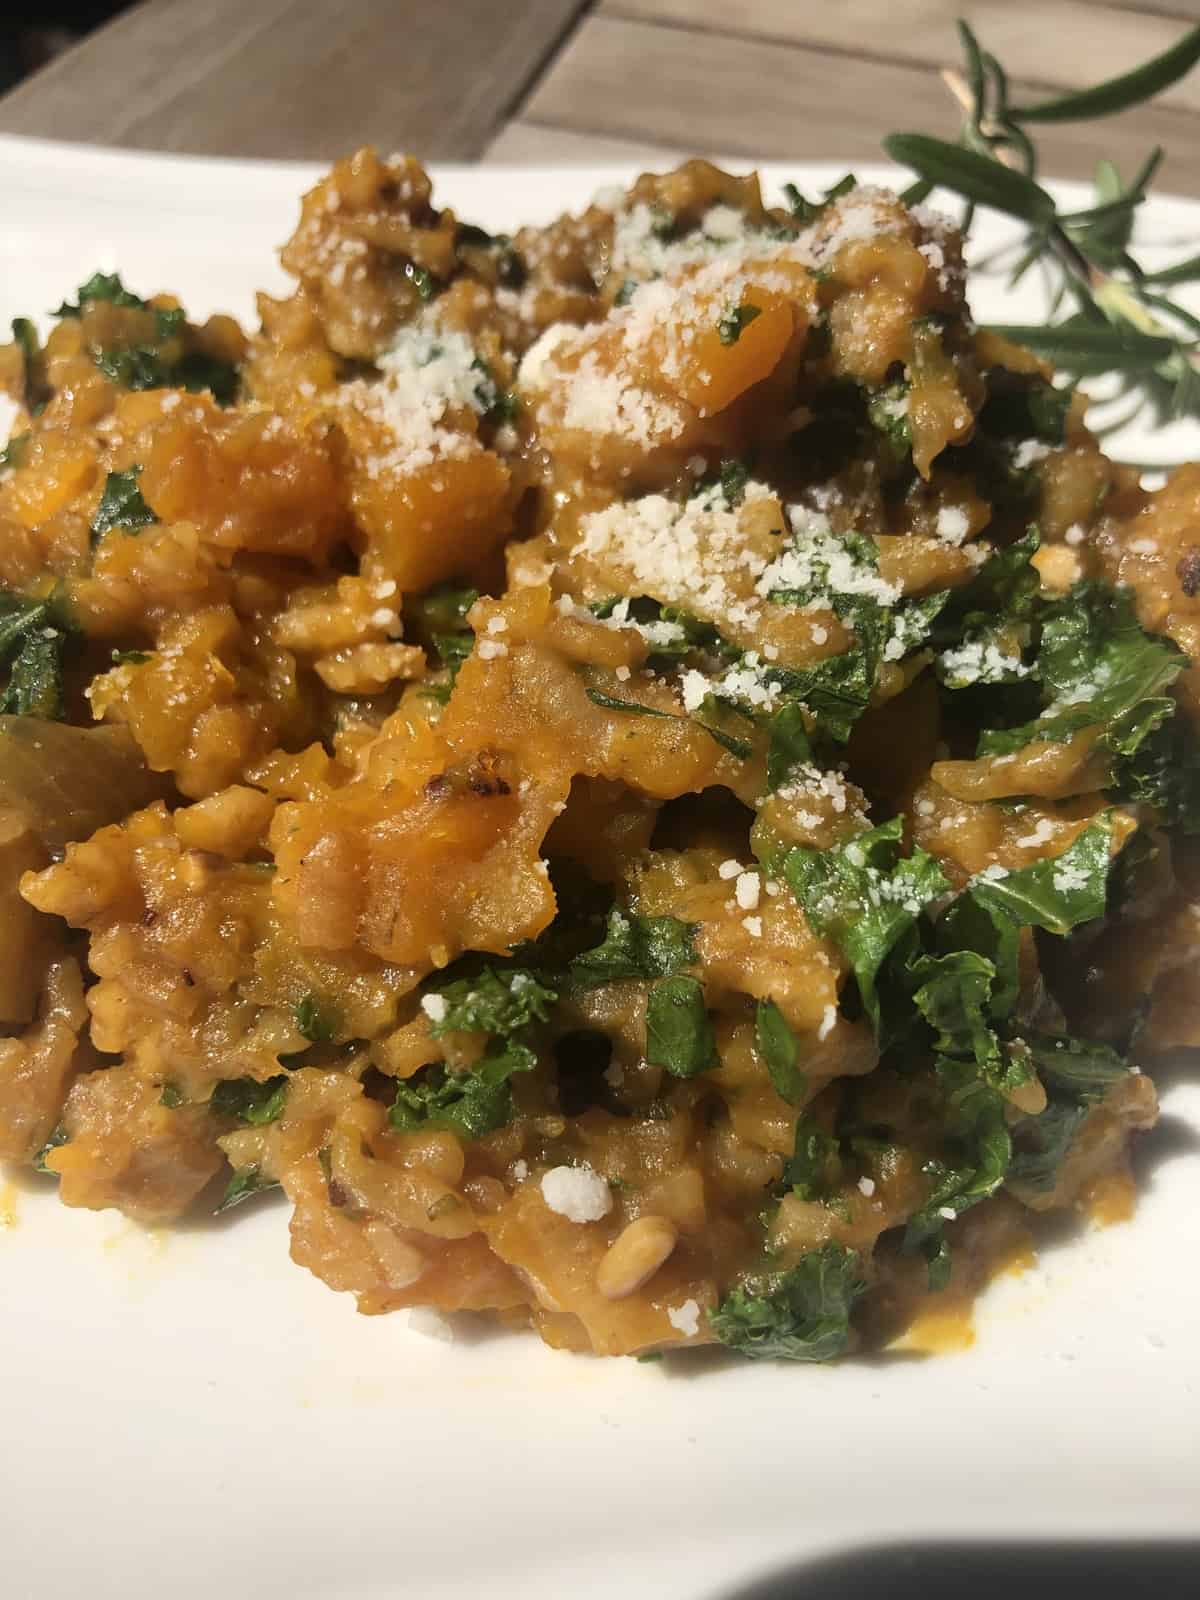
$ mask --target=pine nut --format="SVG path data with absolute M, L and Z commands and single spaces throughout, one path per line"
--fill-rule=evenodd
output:
M 675 1225 L 667 1218 L 655 1215 L 645 1215 L 630 1223 L 610 1246 L 596 1272 L 596 1287 L 604 1297 L 613 1300 L 623 1298 L 633 1293 L 649 1280 L 670 1256 L 677 1242 L 678 1234 Z

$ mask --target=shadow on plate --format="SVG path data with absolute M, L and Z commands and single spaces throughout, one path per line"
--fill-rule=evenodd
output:
M 1003 1543 L 979 1542 L 897 1545 L 840 1554 L 805 1563 L 720 1596 L 718 1600 L 863 1600 L 870 1595 L 892 1600 L 984 1600 L 1056 1600 L 1125 1600 L 1139 1592 L 1163 1600 L 1194 1600 L 1200 1592 L 1200 1541 L 1026 1542 Z

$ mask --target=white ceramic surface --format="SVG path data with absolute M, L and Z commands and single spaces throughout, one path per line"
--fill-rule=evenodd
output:
M 1200 1525 L 1200 1465 L 1196 1449 L 1200 1306 L 1200 1074 L 1167 1086 L 1162 1127 L 1138 1148 L 1143 1195 L 1134 1221 L 1055 1244 L 1033 1273 L 996 1283 L 979 1310 L 975 1346 L 944 1357 L 889 1356 L 827 1368 L 675 1361 L 651 1366 L 554 1354 L 529 1335 L 464 1333 L 452 1344 L 420 1335 L 402 1315 L 368 1320 L 287 1259 L 286 1208 L 267 1202 L 169 1234 L 145 1233 L 114 1214 L 66 1212 L 46 1182 L 18 1175 L 0 1189 L 0 1549 L 0 1595 L 98 1600 L 212 1600 L 228 1596 L 325 1600 L 621 1595 L 621 1600 L 714 1600 L 786 1562 L 897 1539 L 1073 1535 L 1123 1537 L 1193 1534 Z M 0 316 L 45 313 L 94 269 L 118 269 L 141 292 L 171 287 L 193 312 L 253 312 L 252 290 L 285 284 L 273 252 L 289 232 L 312 167 L 161 158 L 0 139 Z M 439 173 L 439 199 L 489 227 L 547 218 L 627 171 L 458 169 Z M 1148 218 L 1155 238 L 1195 249 L 1200 207 L 1161 200 Z M 1014 297 L 992 276 L 973 295 L 980 317 L 1036 317 L 1037 287 Z M 1129 441 L 1139 460 L 1200 451 L 1200 437 L 1181 431 Z M 767 173 L 814 189 L 839 174 L 800 165 Z

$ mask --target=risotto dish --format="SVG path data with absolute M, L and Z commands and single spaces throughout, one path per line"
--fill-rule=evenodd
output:
M 1037 358 L 971 322 L 959 236 L 944 215 L 859 185 L 766 206 L 758 182 L 697 162 L 595 198 L 551 225 L 495 236 L 439 207 L 418 164 L 367 149 L 339 163 L 308 195 L 282 258 L 295 290 L 260 302 L 257 332 L 219 315 L 200 325 L 129 263 L 15 322 L 0 374 L 0 1158 L 39 1169 L 69 1207 L 116 1208 L 146 1225 L 286 1196 L 292 1258 L 372 1314 L 411 1306 L 492 1314 L 559 1347 L 622 1356 L 719 1343 L 750 1357 L 822 1360 L 894 1340 L 921 1310 L 959 1306 L 1036 1240 L 1035 1213 L 1127 1206 L 1129 1141 L 1155 1121 L 1154 1058 L 1198 1042 L 1200 467 L 1180 468 L 1155 492 L 1099 450 L 1078 395 Z

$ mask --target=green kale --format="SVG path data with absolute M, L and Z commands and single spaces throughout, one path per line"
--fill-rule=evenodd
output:
M 239 385 L 239 375 L 236 366 L 229 362 L 198 350 L 185 353 L 170 370 L 169 382 L 190 392 L 209 391 L 218 405 L 224 407 L 233 403 L 237 396 Z
M 910 857 L 903 857 L 903 822 L 897 818 L 827 852 L 798 848 L 787 853 L 783 871 L 810 924 L 819 934 L 831 938 L 842 950 L 854 972 L 863 1006 L 879 1033 L 884 1029 L 877 983 L 881 968 L 928 904 L 949 888 L 934 858 L 917 848 Z
M 996 1192 L 1004 1181 L 1013 1151 L 1004 1097 L 978 1074 L 974 1064 L 942 1056 L 935 1061 L 935 1072 L 942 1094 L 942 1118 L 952 1153 L 950 1160 L 931 1159 L 923 1169 L 932 1186 L 925 1202 L 908 1223 L 904 1243 L 906 1250 L 921 1252 L 931 1266 L 935 1281 L 943 1279 L 948 1263 L 942 1236 L 944 1224 Z
M 476 356 L 472 362 L 472 369 L 480 374 L 474 389 L 474 395 L 484 420 L 497 424 L 509 423 L 516 419 L 519 408 L 519 400 L 514 392 L 501 390 L 497 384 L 489 366 L 481 357 Z
M 798 1265 L 787 1271 L 751 1278 L 723 1298 L 708 1320 L 719 1341 L 751 1358 L 827 1361 L 843 1353 L 849 1342 L 851 1310 L 865 1287 L 857 1252 L 828 1243 L 804 1256 Z
M 741 504 L 744 497 L 745 489 L 750 477 L 750 468 L 746 463 L 735 458 L 721 460 L 718 476 L 719 485 L 728 509 L 734 509 Z
M 1185 667 L 1187 658 L 1171 640 L 1145 632 L 1137 622 L 1129 592 L 1094 583 L 1082 583 L 1045 609 L 1041 622 L 1041 636 L 1035 666 L 1047 704 L 1037 720 L 1012 729 L 984 730 L 977 743 L 980 756 L 1013 753 L 1036 739 L 1064 742 L 1085 727 L 1102 724 L 1104 745 L 1126 757 L 1134 754 L 1138 745 L 1174 708 L 1163 692 Z
M 12 320 L 11 327 L 14 341 L 22 348 L 24 375 L 22 400 L 31 417 L 39 415 L 50 397 L 51 391 L 46 381 L 44 364 L 39 340 L 35 326 L 28 318 L 19 317 Z
M 800 192 L 795 184 L 788 182 L 783 185 L 783 192 L 793 217 L 802 224 L 811 223 L 831 204 L 857 186 L 857 180 L 854 174 L 848 173 L 830 188 L 820 201 L 810 201 Z
M 594 704 L 603 709 L 618 711 L 637 716 L 643 716 L 669 720 L 687 720 L 673 713 L 669 712 L 637 702 L 610 695 L 592 687 L 586 687 L 585 692 L 588 699 Z
M 714 1033 L 706 1010 L 703 988 L 697 979 L 686 975 L 676 975 L 657 982 L 648 993 L 646 1011 L 646 1060 L 677 1077 L 692 1077 L 719 1064 Z
M 609 914 L 605 936 L 600 944 L 579 954 L 569 963 L 565 976 L 567 986 L 577 991 L 591 989 L 610 982 L 633 978 L 651 980 L 671 977 L 696 964 L 698 958 L 694 941 L 700 925 L 686 923 L 672 917 L 650 917 L 627 914 L 614 907 Z
M 911 429 L 907 413 L 908 384 L 896 383 L 870 394 L 867 401 L 867 417 L 872 427 L 881 437 L 894 460 L 898 462 L 907 459 L 911 452 Z
M 752 304 L 738 304 L 727 307 L 720 318 L 717 325 L 721 345 L 729 346 L 738 342 L 744 329 L 761 314 L 761 308 Z
M 1008 1184 L 1040 1194 L 1050 1193 L 1056 1185 L 1061 1165 L 1089 1114 L 1087 1106 L 1051 1101 L 1039 1115 L 1021 1119 L 1014 1130 L 1014 1148 L 1007 1174 Z
M 1111 829 L 1107 816 L 1103 816 L 1083 830 L 1069 848 L 1057 856 L 999 876 L 975 877 L 969 891 L 978 905 L 1006 915 L 1020 927 L 1035 926 L 1060 936 L 1104 914 L 1110 861 Z
M 777 684 L 788 699 L 801 702 L 813 716 L 821 733 L 845 744 L 857 720 L 867 708 L 881 661 L 906 655 L 926 640 L 949 595 L 945 592 L 893 606 L 871 592 L 870 580 L 878 574 L 879 554 L 875 539 L 860 533 L 837 534 L 816 531 L 803 547 L 810 579 L 801 587 L 772 589 L 768 597 L 773 603 L 801 607 L 826 604 L 855 637 L 852 648 L 802 669 L 771 666 L 762 674 L 767 682 Z M 842 571 L 848 558 L 851 571 L 849 579 Z
M 538 1061 L 533 1051 L 520 1044 L 496 1042 L 469 1071 L 454 1074 L 437 1065 L 425 1066 L 413 1077 L 400 1081 L 388 1116 L 393 1127 L 401 1131 L 445 1129 L 467 1139 L 476 1139 L 505 1125 L 513 1119 L 514 1107 L 509 1079 L 515 1072 L 530 1071 Z
M 32 1164 L 35 1170 L 44 1173 L 48 1173 L 52 1171 L 46 1164 L 46 1158 L 50 1152 L 70 1142 L 70 1136 L 63 1124 L 59 1123 L 53 1130 L 46 1142 L 32 1158 Z
M 215 1115 L 234 1117 L 254 1125 L 265 1125 L 279 1119 L 286 1101 L 288 1082 L 286 1075 L 280 1074 L 262 1082 L 248 1077 L 219 1081 L 214 1088 L 209 1104 Z
M 1104 1043 L 1065 1036 L 1026 1032 L 1024 1040 L 1031 1054 L 1032 1062 L 1049 1096 L 1060 1099 L 1066 1098 L 1083 1105 L 1094 1105 L 1102 1100 L 1114 1084 L 1129 1075 L 1131 1069 L 1123 1057 Z
M 769 741 L 767 757 L 767 785 L 769 792 L 774 792 L 784 786 L 798 767 L 812 763 L 812 749 L 803 708 L 799 700 L 789 700 L 784 702 L 772 716 L 769 726 Z
M 807 1080 L 798 1065 L 799 1049 L 796 1038 L 780 1009 L 772 999 L 758 1001 L 755 1017 L 755 1045 L 766 1066 L 772 1084 L 778 1094 L 790 1104 L 797 1105 L 803 1101 L 807 1088 Z
M 537 1022 L 545 1022 L 558 996 L 527 969 L 515 968 L 499 971 L 488 965 L 476 977 L 460 979 L 430 993 L 440 996 L 445 1004 L 444 1016 L 430 1023 L 430 1035 L 438 1038 L 451 1031 L 475 1031 L 507 1036 L 515 1034 Z
M 977 426 L 990 435 L 1022 441 L 1032 438 L 1056 446 L 1064 443 L 1066 422 L 1074 394 L 1073 386 L 1058 389 L 1037 373 L 1017 373 L 1001 367 L 992 369 L 986 374 L 987 396 L 977 418 Z
M 447 702 L 461 666 L 470 655 L 474 646 L 474 632 L 466 623 L 466 615 L 479 597 L 479 591 L 473 588 L 456 587 L 449 582 L 434 587 L 412 602 L 412 622 L 415 635 L 434 652 L 448 675 L 448 682 L 433 687 L 426 691 L 429 697 L 443 703 Z
M 792 1154 L 785 1163 L 781 1182 L 801 1199 L 806 1201 L 825 1200 L 837 1187 L 842 1173 L 840 1141 L 811 1118 L 802 1114 L 796 1124 Z
M 143 498 L 138 482 L 142 471 L 141 465 L 135 464 L 125 471 L 108 473 L 102 495 L 91 523 L 93 544 L 113 529 L 134 533 L 161 520 Z
M 419 299 L 423 302 L 427 302 L 434 298 L 438 291 L 437 281 L 428 270 L 408 261 L 404 268 L 404 275 L 416 291 Z
M 1111 1087 L 1130 1073 L 1129 1063 L 1105 1044 L 1063 1036 L 1026 1033 L 1024 1041 L 1048 1096 L 1047 1105 L 1039 1115 L 1022 1117 L 1013 1128 L 1014 1154 L 1007 1173 L 1010 1184 L 1037 1193 L 1049 1193 L 1056 1185 L 1061 1165 L 1093 1107 L 1103 1099 Z
M 62 720 L 65 714 L 63 663 L 66 635 L 62 630 L 48 626 L 26 634 L 11 663 L 8 683 L 0 699 L 0 713 L 41 718 L 47 720 Z
M 344 1025 L 339 1007 L 314 993 L 308 993 L 294 1008 L 294 1017 L 297 1029 L 303 1037 L 313 1043 L 330 1043 L 336 1038 Z
M 169 1109 L 177 1109 L 185 1103 L 185 1097 L 177 1085 L 168 1080 L 163 1084 L 160 1095 L 160 1104 Z
M 148 303 L 125 287 L 119 275 L 96 272 L 77 291 L 77 304 L 65 300 L 52 315 L 61 318 L 78 318 L 87 304 L 94 302 L 105 302 L 121 307 L 148 309 Z
M 234 1172 L 214 1213 L 218 1215 L 230 1209 L 255 1195 L 280 1187 L 278 1181 L 262 1177 L 258 1165 L 252 1165 Z
M 1128 754 L 1116 749 L 1113 754 L 1111 791 L 1116 798 L 1130 804 L 1153 807 L 1162 826 L 1179 829 L 1186 834 L 1200 833 L 1200 743 L 1189 719 L 1179 715 L 1170 715 L 1146 734 Z

